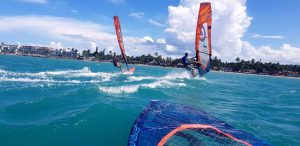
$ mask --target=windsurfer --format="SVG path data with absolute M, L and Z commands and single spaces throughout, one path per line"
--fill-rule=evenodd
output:
M 182 58 L 182 63 L 185 69 L 190 70 L 188 71 L 193 71 L 194 69 L 194 68 L 193 65 L 194 67 L 193 63 L 194 65 L 193 61 L 191 62 L 188 57 L 188 52 L 186 52 L 184 56 Z
M 119 60 L 119 59 L 116 55 L 116 53 L 114 53 L 113 56 L 113 64 L 114 66 L 119 68 L 122 73 L 123 73 Z

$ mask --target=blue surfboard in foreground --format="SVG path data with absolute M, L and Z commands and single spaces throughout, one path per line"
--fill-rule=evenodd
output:
M 183 146 L 187 145 L 191 146 L 206 145 L 244 145 L 267 146 L 271 145 L 262 140 L 258 139 L 252 135 L 243 131 L 238 130 L 226 123 L 200 110 L 184 105 L 158 101 L 151 101 L 150 103 L 139 116 L 136 120 L 132 128 L 128 141 L 128 146 L 160 146 L 167 145 L 169 146 L 174 145 L 178 146 L 182 145 Z

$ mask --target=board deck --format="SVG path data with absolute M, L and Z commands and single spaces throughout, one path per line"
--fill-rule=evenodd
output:
M 133 74 L 135 70 L 135 67 L 133 67 L 128 70 L 123 69 L 125 70 L 122 70 L 123 74 Z
M 191 70 L 191 73 L 193 77 L 197 77 L 196 69 L 192 69 L 194 70 Z
M 133 73 L 136 69 L 137 68 L 133 67 L 129 69 L 129 73 Z

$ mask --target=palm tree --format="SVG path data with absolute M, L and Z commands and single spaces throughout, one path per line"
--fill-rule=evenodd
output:
M 154 56 L 155 55 L 157 58 L 158 56 L 158 52 L 155 52 Z

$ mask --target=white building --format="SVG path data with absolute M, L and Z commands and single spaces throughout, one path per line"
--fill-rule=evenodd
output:
M 5 44 L 2 42 L 0 46 L 0 53 L 6 53 L 11 54 L 16 53 L 19 47 L 18 45 L 11 45 Z

